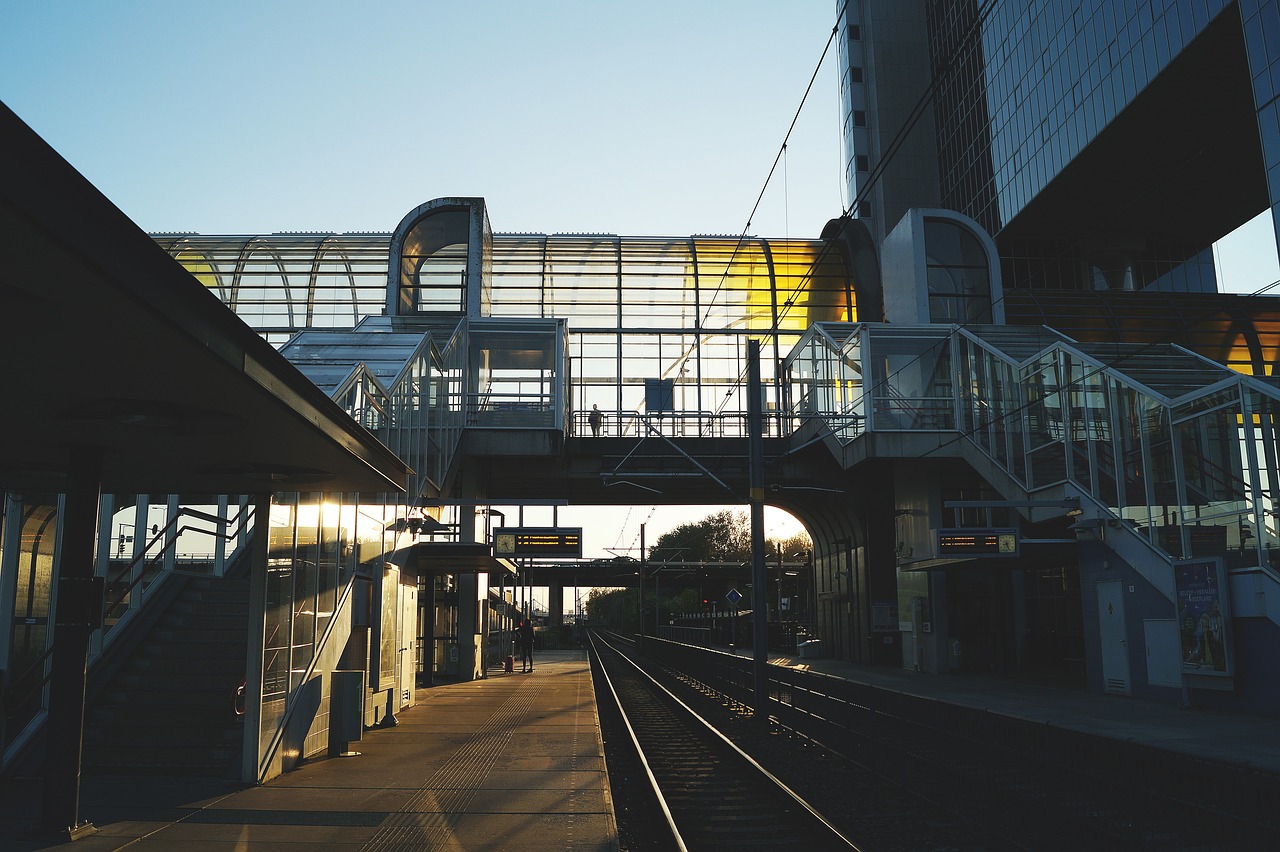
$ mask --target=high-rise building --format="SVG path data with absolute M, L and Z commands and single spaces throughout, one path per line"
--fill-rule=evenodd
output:
M 938 205 L 961 212 L 982 225 L 997 241 L 1005 290 L 1143 290 L 1213 293 L 1216 289 L 1212 243 L 1275 205 L 1280 192 L 1280 129 L 1274 96 L 1280 83 L 1280 13 L 1275 2 L 1256 0 L 1088 0 L 1074 4 L 1042 0 L 918 0 L 914 2 L 853 0 L 840 4 L 841 83 L 847 180 L 852 215 L 864 219 L 881 240 L 908 208 Z

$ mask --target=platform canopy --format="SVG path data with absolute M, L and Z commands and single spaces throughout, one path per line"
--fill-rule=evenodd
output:
M 0 420 L 0 489 L 63 491 L 72 446 L 101 449 L 104 492 L 259 493 L 288 490 L 389 492 L 404 489 L 407 465 L 292 366 L 10 111 L 0 104 L 0 109 L 0 296 L 3 416 Z

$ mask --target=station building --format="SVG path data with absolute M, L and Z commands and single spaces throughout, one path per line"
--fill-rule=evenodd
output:
M 815 239 L 493 232 L 483 198 L 430 199 L 383 233 L 143 234 L 7 110 L 2 301 L 21 327 L 3 341 L 10 395 L 40 415 L 3 424 L 0 661 L 6 675 L 5 767 L 52 753 L 49 801 L 66 802 L 83 752 L 85 765 L 118 768 L 165 725 L 123 723 L 111 704 L 235 703 L 238 720 L 170 720 L 193 766 L 261 782 L 376 725 L 388 725 L 434 677 L 476 678 L 499 661 L 525 576 L 494 547 L 497 505 L 745 503 L 748 490 L 746 341 L 760 341 L 767 500 L 801 519 L 814 541 L 810 610 L 826 655 L 925 672 L 999 672 L 1154 700 L 1275 713 L 1280 666 L 1277 480 L 1276 300 L 1217 293 L 1207 253 L 1212 241 L 1268 207 L 1266 61 L 1269 3 L 1086 4 L 1077 11 L 998 1 L 976 7 L 849 2 L 839 29 L 852 213 L 830 220 Z M 1229 88 L 1211 99 L 1227 138 L 1169 140 L 1165 85 L 1201 75 Z M 1244 177 L 1210 159 L 1225 183 L 1173 206 L 1169 178 L 1212 141 Z M 606 413 L 600 437 L 586 425 L 593 406 Z
M 1268 300 L 1217 293 L 1213 243 L 1257 216 L 1277 221 L 1280 151 L 1274 63 L 1280 54 L 1280 11 L 1274 2 L 1207 0 L 1097 0 L 1071 5 L 1029 0 L 901 3 L 855 0 L 837 5 L 845 176 L 852 215 L 876 246 L 889 247 L 913 208 L 941 207 L 969 217 L 994 243 L 1004 321 L 1009 327 L 1046 326 L 1095 351 L 1091 359 L 1031 367 L 1017 402 L 996 406 L 1027 429 L 1006 445 L 980 438 L 986 457 L 1023 456 L 1015 475 L 1031 494 L 1012 493 L 973 460 L 952 487 L 936 481 L 897 496 L 895 537 L 899 623 L 924 641 L 920 667 L 1018 669 L 1052 657 L 1054 669 L 1077 657 L 1090 689 L 1153 696 L 1181 690 L 1185 701 L 1237 703 L 1274 713 L 1280 697 L 1272 686 L 1276 655 L 1274 566 L 1265 542 L 1273 535 L 1268 448 L 1258 455 L 1260 475 L 1226 475 L 1236 465 L 1194 448 L 1215 445 L 1241 459 L 1260 450 L 1248 433 L 1266 419 L 1222 409 L 1228 429 L 1210 438 L 1203 418 L 1209 408 L 1168 343 L 1271 385 L 1276 374 L 1276 316 Z M 1013 511 L 1024 525 L 1050 509 L 1011 505 L 1044 494 L 1041 484 L 1062 473 L 1109 507 L 1095 534 L 1087 506 L 1071 525 L 1080 541 L 1075 557 L 1056 544 L 1022 548 L 1020 559 L 961 561 L 938 551 L 937 530 L 969 525 L 965 515 Z M 1238 652 L 1232 678 L 1198 676 L 1208 664 L 1197 647 L 1207 604 L 1191 602 L 1207 593 L 1174 588 L 1176 618 L 1165 604 L 1169 588 L 1146 601 L 1140 556 L 1116 558 L 1136 538 L 1173 561 L 1154 573 L 1188 583 L 1185 559 L 1221 558 L 1229 575 L 1218 591 L 1235 603 L 1232 622 Z M 928 302 L 894 309 L 905 293 L 884 269 L 886 322 L 985 323 L 982 277 L 928 274 Z M 1066 444 L 1050 450 L 1057 473 L 1037 472 L 1047 447 L 1037 401 L 1055 384 L 1070 395 L 1062 401 Z M 1004 396 L 1010 377 L 957 372 L 952 374 L 982 394 Z M 987 432 L 994 413 L 980 407 L 960 429 Z M 1125 373 L 1137 386 L 1120 392 L 1101 377 L 1112 368 Z M 1181 669 L 1159 670 L 1175 644 L 1182 648 Z M 1174 403 L 1162 414 L 1127 393 Z M 945 614 L 950 645 L 937 644 L 938 613 Z

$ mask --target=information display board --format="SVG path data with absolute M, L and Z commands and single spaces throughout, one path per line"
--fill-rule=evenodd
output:
M 494 530 L 493 552 L 496 557 L 551 558 L 580 558 L 582 554 L 582 528 L 536 527 L 502 527 Z
M 959 528 L 938 530 L 937 556 L 996 557 L 1018 556 L 1019 552 L 1019 538 L 1017 529 Z

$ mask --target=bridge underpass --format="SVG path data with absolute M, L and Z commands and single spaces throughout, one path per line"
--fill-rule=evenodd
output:
M 911 466 L 899 457 L 919 455 L 921 441 L 935 447 L 944 440 L 935 436 L 866 436 L 857 444 L 876 442 L 876 454 L 859 458 L 851 468 L 842 448 L 819 421 L 812 427 L 782 438 L 763 439 L 765 504 L 787 511 L 803 525 L 813 541 L 813 559 L 805 564 L 803 590 L 808 618 L 827 622 L 826 639 L 830 654 L 857 661 L 891 664 L 901 653 L 895 620 L 889 629 L 873 616 L 897 599 L 898 509 L 894 501 L 895 466 Z M 722 437 L 562 437 L 558 442 L 539 430 L 471 430 L 464 433 L 459 457 L 467 460 L 463 477 L 479 498 L 497 506 L 532 501 L 563 500 L 573 506 L 686 505 L 747 505 L 748 483 L 747 438 Z M 594 570 L 576 565 L 532 563 L 519 582 L 552 588 L 624 585 L 625 577 L 606 581 L 588 578 Z M 700 575 L 708 597 L 720 603 L 730 587 L 743 591 L 752 583 L 749 564 L 714 565 Z M 929 475 L 975 480 L 969 468 L 955 455 L 941 455 L 926 462 Z M 560 611 L 554 590 L 548 607 L 554 619 Z M 645 594 L 656 593 L 651 581 Z M 767 573 L 773 562 L 766 556 Z

